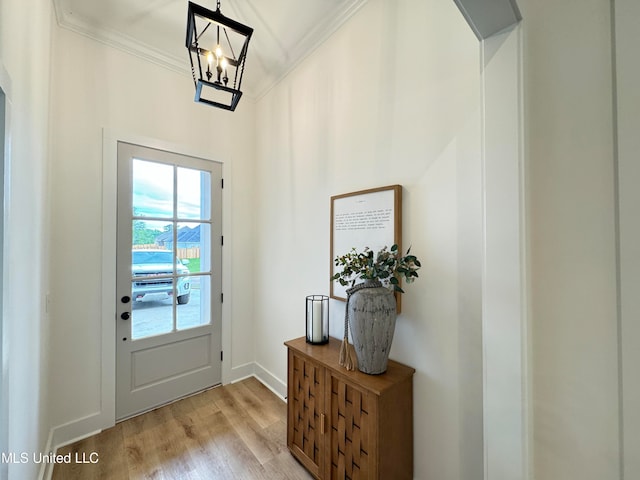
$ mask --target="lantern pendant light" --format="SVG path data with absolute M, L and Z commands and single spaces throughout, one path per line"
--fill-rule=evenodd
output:
M 192 73 L 195 89 L 195 101 L 200 102 L 223 109 L 234 111 L 242 95 L 241 86 L 248 46 L 254 29 L 222 15 L 220 8 L 220 1 L 218 0 L 215 12 L 189 1 L 186 37 L 186 46 L 189 52 Z

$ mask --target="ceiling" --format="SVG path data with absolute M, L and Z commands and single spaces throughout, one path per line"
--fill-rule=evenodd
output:
M 226 16 L 252 27 L 254 32 L 250 43 L 243 83 L 243 92 L 250 97 L 259 98 L 335 31 L 364 4 L 367 0 L 221 0 L 221 12 Z M 190 72 L 189 56 L 185 46 L 188 0 L 53 0 L 59 25 L 109 45 L 189 76 Z M 217 0 L 198 0 L 193 2 L 215 11 Z

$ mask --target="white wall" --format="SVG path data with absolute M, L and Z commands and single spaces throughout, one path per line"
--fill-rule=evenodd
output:
M 5 271 L 3 322 L 4 347 L 3 351 L 2 374 L 8 382 L 8 402 L 10 411 L 8 425 L 8 451 L 13 452 L 39 452 L 45 449 L 48 434 L 47 395 L 48 334 L 49 328 L 45 310 L 45 297 L 48 283 L 47 260 L 47 226 L 48 122 L 51 2 L 43 0 L 3 0 L 0 4 L 0 66 L 6 76 L 3 81 L 11 84 L 10 95 L 10 155 L 5 173 L 10 190 L 5 190 Z M 4 465 L 0 469 L 0 477 L 12 479 L 36 478 L 40 466 L 30 462 Z
M 482 366 L 480 328 L 481 236 L 480 111 L 480 66 L 478 42 L 451 0 L 389 2 L 371 0 L 351 20 L 257 104 L 256 222 L 255 349 L 258 366 L 284 383 L 286 376 L 285 340 L 304 335 L 304 299 L 307 294 L 329 293 L 329 211 L 331 195 L 397 183 L 404 185 L 403 240 L 422 261 L 421 278 L 407 289 L 390 357 L 417 368 L 414 383 L 415 479 L 474 479 L 482 469 Z M 331 336 L 342 338 L 344 302 L 331 301 Z
M 252 320 L 251 295 L 253 234 L 252 224 L 254 141 L 254 108 L 251 102 L 241 102 L 236 112 L 230 113 L 193 102 L 193 83 L 190 77 L 180 75 L 56 26 L 53 30 L 53 57 L 51 117 L 51 268 L 53 280 L 51 287 L 51 422 L 54 427 L 76 422 L 100 413 L 102 408 L 101 373 L 113 371 L 113 365 L 101 364 L 101 342 L 115 342 L 115 337 L 103 339 L 101 335 L 102 256 L 103 128 L 185 147 L 190 151 L 209 153 L 208 157 L 222 162 L 225 175 L 225 199 L 232 203 L 224 209 L 233 215 L 227 221 L 231 231 L 225 231 L 225 254 L 230 257 L 232 283 L 225 288 L 225 307 L 232 311 L 233 325 L 230 334 L 233 354 L 225 357 L 232 367 L 241 366 L 254 360 L 249 340 Z M 115 188 L 108 182 L 103 188 Z M 88 434 L 80 428 L 77 434 Z M 65 432 L 77 431 L 68 427 Z
M 524 17 L 526 122 L 529 207 L 532 351 L 533 366 L 534 458 L 535 478 L 595 480 L 619 478 L 618 381 L 618 363 L 616 287 L 614 159 L 613 152 L 611 34 L 610 2 L 603 0 L 566 0 L 562 2 L 528 0 L 519 2 Z

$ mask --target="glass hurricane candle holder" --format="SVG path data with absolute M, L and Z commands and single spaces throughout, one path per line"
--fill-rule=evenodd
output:
M 316 344 L 326 344 L 329 340 L 329 297 L 324 295 L 311 295 L 306 297 L 306 339 L 307 343 Z

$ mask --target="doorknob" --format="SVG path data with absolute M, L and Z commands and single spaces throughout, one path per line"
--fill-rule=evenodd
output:
M 124 320 L 128 320 L 130 317 L 130 313 L 128 312 L 123 312 L 120 317 Z
M 130 302 L 130 300 L 131 300 L 129 296 L 124 296 L 121 298 L 121 302 L 125 304 Z

